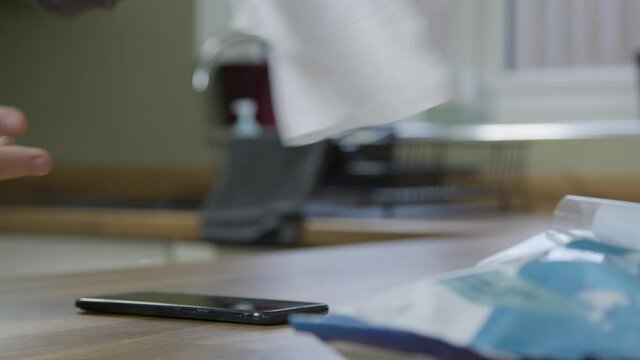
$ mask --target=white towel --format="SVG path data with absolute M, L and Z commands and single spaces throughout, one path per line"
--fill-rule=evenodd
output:
M 231 25 L 235 30 L 265 38 L 271 45 L 270 72 L 276 117 L 283 142 L 288 145 L 303 145 L 323 139 L 340 131 L 359 127 L 384 124 L 415 114 L 445 101 L 448 96 L 448 71 L 430 46 L 425 16 L 418 0 L 234 0 Z

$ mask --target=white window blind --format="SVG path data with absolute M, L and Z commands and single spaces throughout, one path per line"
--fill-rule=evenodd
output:
M 640 49 L 640 1 L 636 0 L 509 0 L 507 15 L 507 31 L 513 33 L 508 37 L 507 56 L 507 63 L 511 68 L 520 69 L 562 67 L 606 66 L 625 65 L 633 63 L 636 52 Z

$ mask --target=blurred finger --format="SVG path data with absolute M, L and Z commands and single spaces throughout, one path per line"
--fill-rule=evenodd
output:
M 16 143 L 15 139 L 11 137 L 7 136 L 0 136 L 0 146 L 15 145 Z
M 19 110 L 15 108 L 11 107 L 0 106 L 0 135 L 18 136 L 22 135 L 26 132 L 27 128 L 27 120 L 25 115 Z
M 48 174 L 52 168 L 52 161 L 50 156 L 46 151 L 41 149 L 15 145 L 0 147 L 0 180 L 15 178 L 25 176 L 42 176 Z

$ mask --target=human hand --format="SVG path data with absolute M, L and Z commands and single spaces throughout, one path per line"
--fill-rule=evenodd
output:
M 15 138 L 24 134 L 27 129 L 27 120 L 25 115 L 17 109 L 10 107 L 0 106 L 0 180 L 15 178 L 25 176 L 42 176 L 47 174 L 51 171 L 52 165 L 51 157 L 47 151 L 37 148 L 15 145 Z

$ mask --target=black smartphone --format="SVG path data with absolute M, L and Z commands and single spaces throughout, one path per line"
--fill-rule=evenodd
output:
M 266 325 L 282 324 L 287 323 L 288 315 L 296 313 L 305 313 L 326 314 L 330 308 L 325 304 L 319 303 L 262 299 L 190 294 L 151 292 L 136 292 L 130 293 L 93 297 L 85 297 L 76 300 L 76 306 L 83 310 L 95 312 L 167 317 Z

